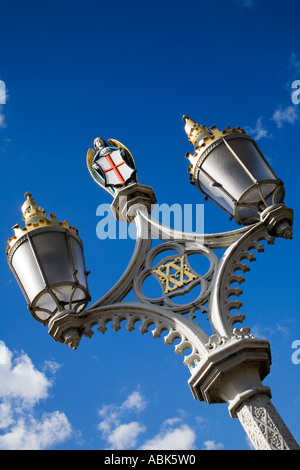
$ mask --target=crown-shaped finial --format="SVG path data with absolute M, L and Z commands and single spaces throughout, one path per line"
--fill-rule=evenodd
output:
M 212 134 L 205 126 L 200 125 L 186 115 L 184 115 L 182 120 L 186 123 L 185 126 L 185 131 L 188 136 L 190 143 L 194 145 L 194 147 L 198 146 L 200 142 L 203 138 L 208 136 Z
M 77 229 L 73 226 L 69 225 L 68 221 L 60 222 L 58 221 L 55 214 L 49 214 L 49 219 L 47 218 L 45 210 L 38 206 L 35 199 L 30 192 L 26 192 L 24 196 L 26 199 L 22 206 L 23 219 L 25 222 L 25 227 L 21 228 L 19 224 L 13 226 L 14 231 L 14 235 L 8 241 L 8 246 L 6 252 L 8 256 L 10 250 L 19 238 L 31 231 L 41 228 L 53 226 L 60 226 L 69 230 L 73 231 L 78 234 Z
M 35 223 L 39 221 L 41 219 L 47 219 L 45 210 L 38 206 L 35 199 L 30 192 L 26 192 L 24 196 L 26 200 L 22 206 L 23 220 L 24 220 L 26 225 L 29 223 Z

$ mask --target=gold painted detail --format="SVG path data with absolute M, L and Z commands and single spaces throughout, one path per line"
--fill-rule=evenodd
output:
M 21 228 L 19 224 L 17 224 L 12 227 L 14 230 L 14 236 L 8 239 L 8 245 L 6 251 L 7 256 L 10 250 L 19 238 L 28 233 L 39 228 L 51 226 L 58 226 L 63 227 L 74 232 L 78 235 L 78 230 L 74 226 L 70 226 L 67 221 L 61 222 L 58 221 L 55 214 L 49 214 L 49 220 L 46 216 L 46 211 L 37 205 L 37 204 L 31 193 L 27 192 L 25 195 L 26 200 L 22 206 L 23 218 L 25 222 L 25 227 Z
M 202 139 L 206 136 L 212 135 L 212 134 L 209 129 L 206 128 L 206 126 L 200 125 L 193 120 L 188 116 L 184 115 L 186 116 L 183 116 L 183 120 L 186 124 L 185 125 L 185 130 L 187 134 L 190 143 L 194 145 L 194 147 L 196 146 L 196 142 Z
M 199 277 L 190 272 L 190 268 L 188 266 L 184 261 L 185 255 L 179 256 L 174 259 L 174 260 L 160 266 L 152 271 L 158 275 L 161 283 L 166 286 L 164 293 L 169 293 L 188 284 Z
M 208 147 L 213 143 L 226 136 L 231 135 L 245 135 L 246 133 L 241 127 L 232 128 L 228 125 L 225 130 L 220 131 L 215 125 L 212 126 L 208 129 L 204 126 L 198 124 L 187 116 L 184 116 L 183 119 L 186 123 L 185 130 L 188 136 L 190 143 L 194 145 L 195 151 L 194 155 L 188 152 L 184 155 L 190 160 L 190 165 L 188 171 L 190 174 L 190 179 L 193 179 L 193 175 L 196 167 L 196 164 L 201 156 Z M 198 146 L 196 143 L 199 136 L 202 138 L 198 143 Z
M 241 128 L 240 127 L 232 128 L 228 125 L 225 130 L 221 131 L 214 125 L 209 128 L 211 130 L 212 134 L 203 138 L 203 143 L 202 141 L 201 145 L 197 146 L 196 149 L 201 149 L 202 151 L 207 147 L 213 142 L 225 136 L 232 134 L 246 134 L 246 132 Z

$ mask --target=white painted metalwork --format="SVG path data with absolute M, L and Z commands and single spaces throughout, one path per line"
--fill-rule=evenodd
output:
M 269 373 L 271 361 L 269 342 L 254 337 L 249 326 L 236 327 L 237 323 L 242 324 L 246 316 L 238 310 L 243 306 L 239 298 L 242 293 L 241 284 L 245 281 L 244 274 L 250 269 L 248 263 L 257 259 L 253 250 L 259 253 L 264 250 L 264 243 L 273 244 L 276 237 L 291 238 L 293 217 L 292 211 L 283 204 L 284 189 L 281 182 L 274 176 L 270 194 L 265 193 L 269 183 L 265 176 L 261 185 L 252 174 L 245 162 L 249 156 L 246 151 L 242 161 L 236 150 L 228 150 L 228 139 L 231 143 L 235 138 L 255 146 L 253 139 L 244 136 L 245 132 L 238 128 L 234 130 L 228 128 L 222 133 L 212 126 L 211 131 L 186 117 L 186 127 L 190 140 L 195 146 L 195 156 L 190 156 L 193 178 L 198 178 L 202 163 L 215 148 L 217 144 L 226 157 L 230 156 L 239 167 L 239 174 L 244 175 L 255 185 L 255 219 L 244 218 L 247 227 L 225 233 L 199 234 L 182 232 L 163 225 L 151 217 L 151 209 L 156 200 L 152 188 L 132 181 L 110 192 L 113 196 L 112 210 L 118 220 L 136 224 L 136 243 L 130 262 L 121 277 L 107 293 L 88 308 L 82 311 L 72 305 L 73 296 L 62 305 L 62 311 L 56 311 L 47 318 L 50 336 L 76 350 L 83 336 L 92 337 L 95 325 L 104 334 L 110 321 L 115 332 L 121 328 L 121 323 L 125 321 L 128 331 L 133 331 L 137 322 L 141 322 L 139 328 L 142 334 L 151 330 L 154 338 L 161 337 L 163 332 L 167 331 L 163 341 L 170 346 L 177 340 L 175 350 L 176 354 L 185 354 L 184 363 L 190 370 L 189 386 L 195 398 L 208 403 L 227 403 L 231 417 L 238 417 L 256 449 L 300 449 L 270 402 L 271 390 L 261 382 Z M 77 240 L 76 229 L 65 222 L 60 224 L 53 215 L 49 221 L 30 196 L 26 203 L 26 217 L 33 217 L 34 224 L 28 221 L 24 230 L 15 225 L 15 236 L 10 239 L 7 252 L 9 262 L 26 236 L 30 239 L 49 229 L 52 234 L 62 231 Z M 246 191 L 240 193 L 236 203 L 241 208 L 254 209 L 247 199 L 250 186 Z M 156 284 L 161 293 L 155 297 L 145 292 L 145 284 L 150 277 Z M 77 290 L 79 283 L 77 277 L 79 270 L 70 256 L 72 288 Z M 90 149 L 87 158 L 88 167 L 95 181 L 102 187 L 103 183 L 92 170 L 94 151 Z M 207 267 L 198 272 L 191 261 L 192 257 L 206 258 Z M 123 302 L 131 289 L 135 294 L 136 302 Z M 205 189 L 214 194 L 214 189 L 223 186 L 215 181 Z M 220 247 L 226 250 L 219 259 L 216 252 Z M 227 199 L 235 204 L 228 191 L 223 192 Z M 233 211 L 233 215 L 241 222 L 240 213 Z M 267 164 L 263 159 L 260 167 L 265 171 Z M 43 273 L 43 263 L 38 263 L 39 273 Z M 204 321 L 210 327 L 208 332 L 203 329 Z M 116 140 L 118 148 L 129 150 Z M 232 181 L 231 175 L 227 172 L 225 179 Z M 205 171 L 200 178 L 207 182 L 206 177 Z M 82 289 L 88 295 L 87 284 Z M 43 228 L 46 223 L 50 229 Z M 153 244 L 155 237 L 159 242 Z M 87 275 L 84 267 L 83 276 Z

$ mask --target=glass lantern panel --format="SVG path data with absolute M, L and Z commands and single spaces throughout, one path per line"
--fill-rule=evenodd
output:
M 271 181 L 261 182 L 260 186 L 261 194 L 256 185 L 255 185 L 242 197 L 241 202 L 246 203 L 254 204 L 258 204 L 262 202 L 261 192 L 265 200 L 266 200 L 267 204 L 272 205 L 272 196 L 277 187 L 275 180 L 273 184 Z M 275 203 L 282 202 L 283 198 L 283 192 L 280 190 L 278 190 L 275 199 Z
M 42 291 L 45 288 L 45 284 L 34 255 L 28 240 L 26 240 L 18 247 L 13 255 L 12 260 L 12 265 L 15 270 L 21 284 L 23 288 L 26 292 L 30 302 L 34 299 L 36 295 Z
M 219 205 L 229 213 L 232 215 L 234 210 L 234 205 L 232 200 L 229 195 L 226 194 L 221 188 L 214 186 L 211 179 L 204 173 L 200 171 L 201 175 L 200 180 L 200 187 L 203 192 L 211 199 L 217 204 Z
M 71 236 L 69 239 L 70 244 L 72 252 L 73 262 L 74 262 L 75 270 L 77 270 L 77 272 L 76 276 L 80 284 L 86 287 L 87 287 L 86 277 L 85 272 L 84 257 L 82 248 L 80 244 L 75 238 Z
M 243 223 L 247 224 L 260 221 L 259 220 L 259 216 L 258 212 L 254 209 L 253 209 L 246 207 L 239 207 L 238 214 L 239 218 L 241 219 Z M 252 219 L 250 221 L 246 220 L 248 219 Z
M 52 292 L 56 295 L 59 300 L 60 301 L 65 302 L 69 302 L 72 292 L 73 286 L 71 285 L 67 285 L 63 286 L 57 286 L 52 288 Z
M 240 197 L 254 182 L 223 142 L 213 149 L 209 154 L 202 164 L 202 168 L 220 184 L 234 199 L 238 201 Z
M 284 200 L 284 191 L 283 187 L 279 187 L 281 188 L 276 188 L 276 189 L 272 195 L 268 196 L 266 200 L 269 205 L 283 202 Z
M 35 305 L 35 307 L 39 308 L 43 308 L 48 310 L 51 312 L 53 312 L 57 307 L 57 306 L 53 298 L 50 294 L 46 292 L 39 298 Z
M 255 178 L 259 181 L 270 179 L 276 179 L 276 176 L 260 152 L 259 152 L 254 143 L 246 139 L 241 139 L 236 138 L 228 140 L 227 142 Z
M 52 285 L 60 282 L 69 281 L 73 282 L 72 265 L 67 244 L 65 232 L 56 231 L 44 231 L 46 232 L 41 232 L 33 236 L 32 240 L 37 253 L 38 258 L 44 272 L 49 285 Z
M 74 293 L 73 297 L 73 301 L 83 300 L 86 296 L 85 292 L 82 289 L 78 288 L 77 288 Z
M 50 318 L 50 314 L 47 314 L 49 313 L 43 311 L 35 310 L 34 313 L 40 320 L 44 322 L 45 321 L 46 321 Z

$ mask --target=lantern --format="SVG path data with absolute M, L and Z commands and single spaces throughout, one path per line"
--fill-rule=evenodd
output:
M 30 193 L 25 193 L 26 200 L 22 207 L 26 227 L 22 228 L 18 225 L 13 226 L 15 234 L 8 242 L 7 255 L 8 264 L 16 279 L 28 303 L 28 307 L 35 319 L 45 324 L 57 313 L 67 309 L 77 313 L 83 310 L 90 300 L 87 278 L 88 273 L 86 270 L 82 242 L 78 235 L 77 230 L 66 222 L 59 222 L 54 214 L 49 214 L 49 219 L 45 216 L 45 211 L 37 206 L 36 202 Z

